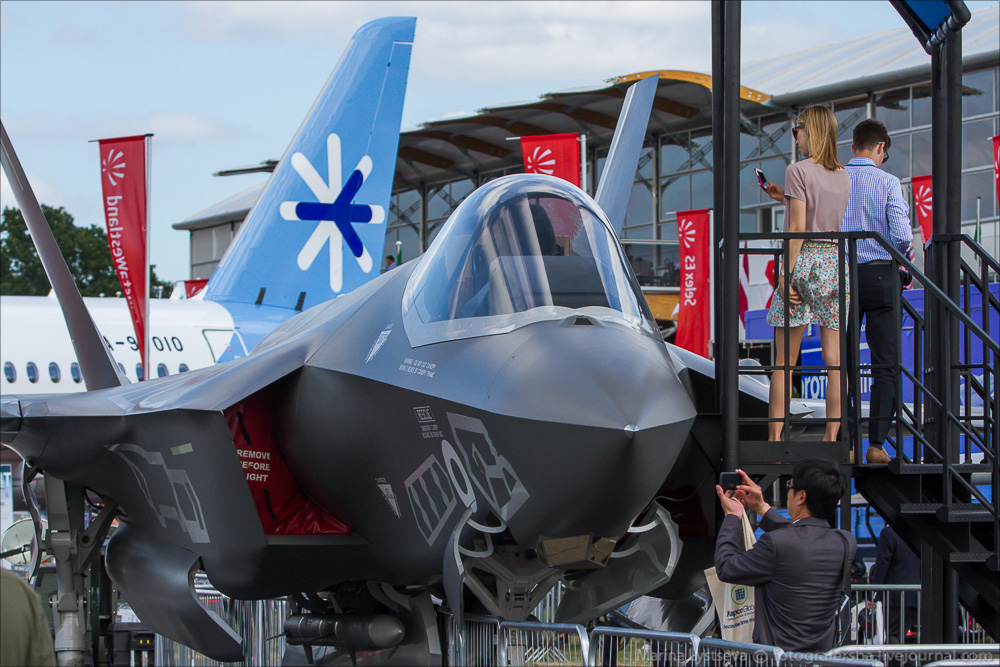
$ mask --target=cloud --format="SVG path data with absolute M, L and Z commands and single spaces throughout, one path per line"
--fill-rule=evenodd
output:
M 325 34 L 330 41 L 342 41 L 341 33 L 350 34 L 358 25 L 379 15 L 373 12 L 374 6 L 396 5 L 400 10 L 396 15 L 408 15 L 404 8 L 411 3 L 304 2 L 271 1 L 251 2 L 198 2 L 185 3 L 186 18 L 182 20 L 183 29 L 193 38 L 248 40 L 284 38 L 289 37 L 314 39 Z
M 188 114 L 175 114 L 171 115 L 159 115 L 143 120 L 149 131 L 154 133 L 157 137 L 177 142 L 197 142 L 206 140 L 223 138 L 232 135 L 232 130 L 227 124 L 219 122 L 207 117 Z
M 434 2 L 304 3 L 272 2 L 230 3 L 200 2 L 187 5 L 186 31 L 200 39 L 272 40 L 291 39 L 326 44 L 343 43 L 363 22 L 386 15 L 418 16 L 411 71 L 422 78 L 444 79 L 457 83 L 528 81 L 546 87 L 546 82 L 571 80 L 577 85 L 653 67 L 706 70 L 710 65 L 710 4 L 689 2 Z
M 39 139 L 47 142 L 60 141 L 80 141 L 81 137 L 94 139 L 152 133 L 160 140 L 168 140 L 175 144 L 183 144 L 230 138 L 238 134 L 231 124 L 217 120 L 209 116 L 182 113 L 143 115 L 113 115 L 101 114 L 98 118 L 92 114 L 82 117 L 73 117 L 67 120 L 44 113 L 31 116 L 12 116 L 8 125 L 8 118 L 3 119 L 14 137 L 20 140 Z
M 63 25 L 56 28 L 52 33 L 50 39 L 51 43 L 61 48 L 69 47 L 74 48 L 93 48 L 99 46 L 100 42 L 93 30 L 85 27 L 73 25 Z
M 57 188 L 35 176 L 27 175 L 28 180 L 38 202 L 47 204 L 54 201 L 56 205 L 61 205 L 66 198 L 64 194 Z M 0 172 L 0 210 L 7 208 L 20 208 L 16 200 L 11 186 L 5 172 Z

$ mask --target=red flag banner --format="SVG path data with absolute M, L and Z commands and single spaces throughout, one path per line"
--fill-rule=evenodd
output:
M 711 229 L 708 209 L 677 212 L 678 231 L 681 271 L 679 308 L 675 343 L 679 346 L 708 358 L 711 332 Z
M 525 172 L 552 175 L 568 181 L 580 188 L 581 182 L 579 137 L 574 133 L 521 137 L 521 145 Z
M 993 142 L 994 162 L 994 171 L 998 202 L 1000 202 L 1000 135 L 997 135 L 992 138 Z
M 145 335 L 147 254 L 146 249 L 146 218 L 147 208 L 145 136 L 128 137 L 100 140 L 101 175 L 104 207 L 112 261 L 126 299 L 134 327 L 142 361 L 146 362 Z
M 912 186 L 914 202 L 914 206 L 924 245 L 928 242 L 933 232 L 932 215 L 932 175 L 925 175 L 923 176 L 917 176 L 912 178 Z

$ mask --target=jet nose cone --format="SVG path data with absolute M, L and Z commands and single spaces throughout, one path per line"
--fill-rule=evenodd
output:
M 640 431 L 693 418 L 696 412 L 661 343 L 623 324 L 604 322 L 588 318 L 571 317 L 559 322 L 537 327 L 532 336 L 515 351 L 497 374 L 489 389 L 485 407 L 492 412 L 536 420 L 620 430 L 630 438 Z M 578 324 L 578 320 L 586 320 L 589 324 Z

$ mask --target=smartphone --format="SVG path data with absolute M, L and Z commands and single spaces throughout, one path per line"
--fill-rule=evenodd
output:
M 762 170 L 758 168 L 754 168 L 755 173 L 759 184 L 762 190 L 767 191 L 770 185 L 765 176 Z
M 720 479 L 719 483 L 723 490 L 726 491 L 735 490 L 738 484 L 740 484 L 741 480 L 739 473 L 735 472 L 724 472 L 720 474 Z

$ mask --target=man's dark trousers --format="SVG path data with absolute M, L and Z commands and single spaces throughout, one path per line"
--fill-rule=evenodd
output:
M 864 321 L 866 338 L 870 353 L 873 380 L 870 392 L 868 436 L 870 445 L 882 447 L 896 410 L 897 378 L 896 368 L 899 346 L 900 330 L 896 323 L 895 300 L 899 287 L 898 271 L 890 261 L 876 261 L 858 265 L 858 281 L 856 293 L 851 295 L 852 304 L 857 304 L 859 322 Z M 856 432 L 856 426 L 853 422 L 854 410 L 848 412 L 849 429 L 853 436 Z M 859 360 L 854 358 L 848 368 L 850 372 L 857 373 Z

